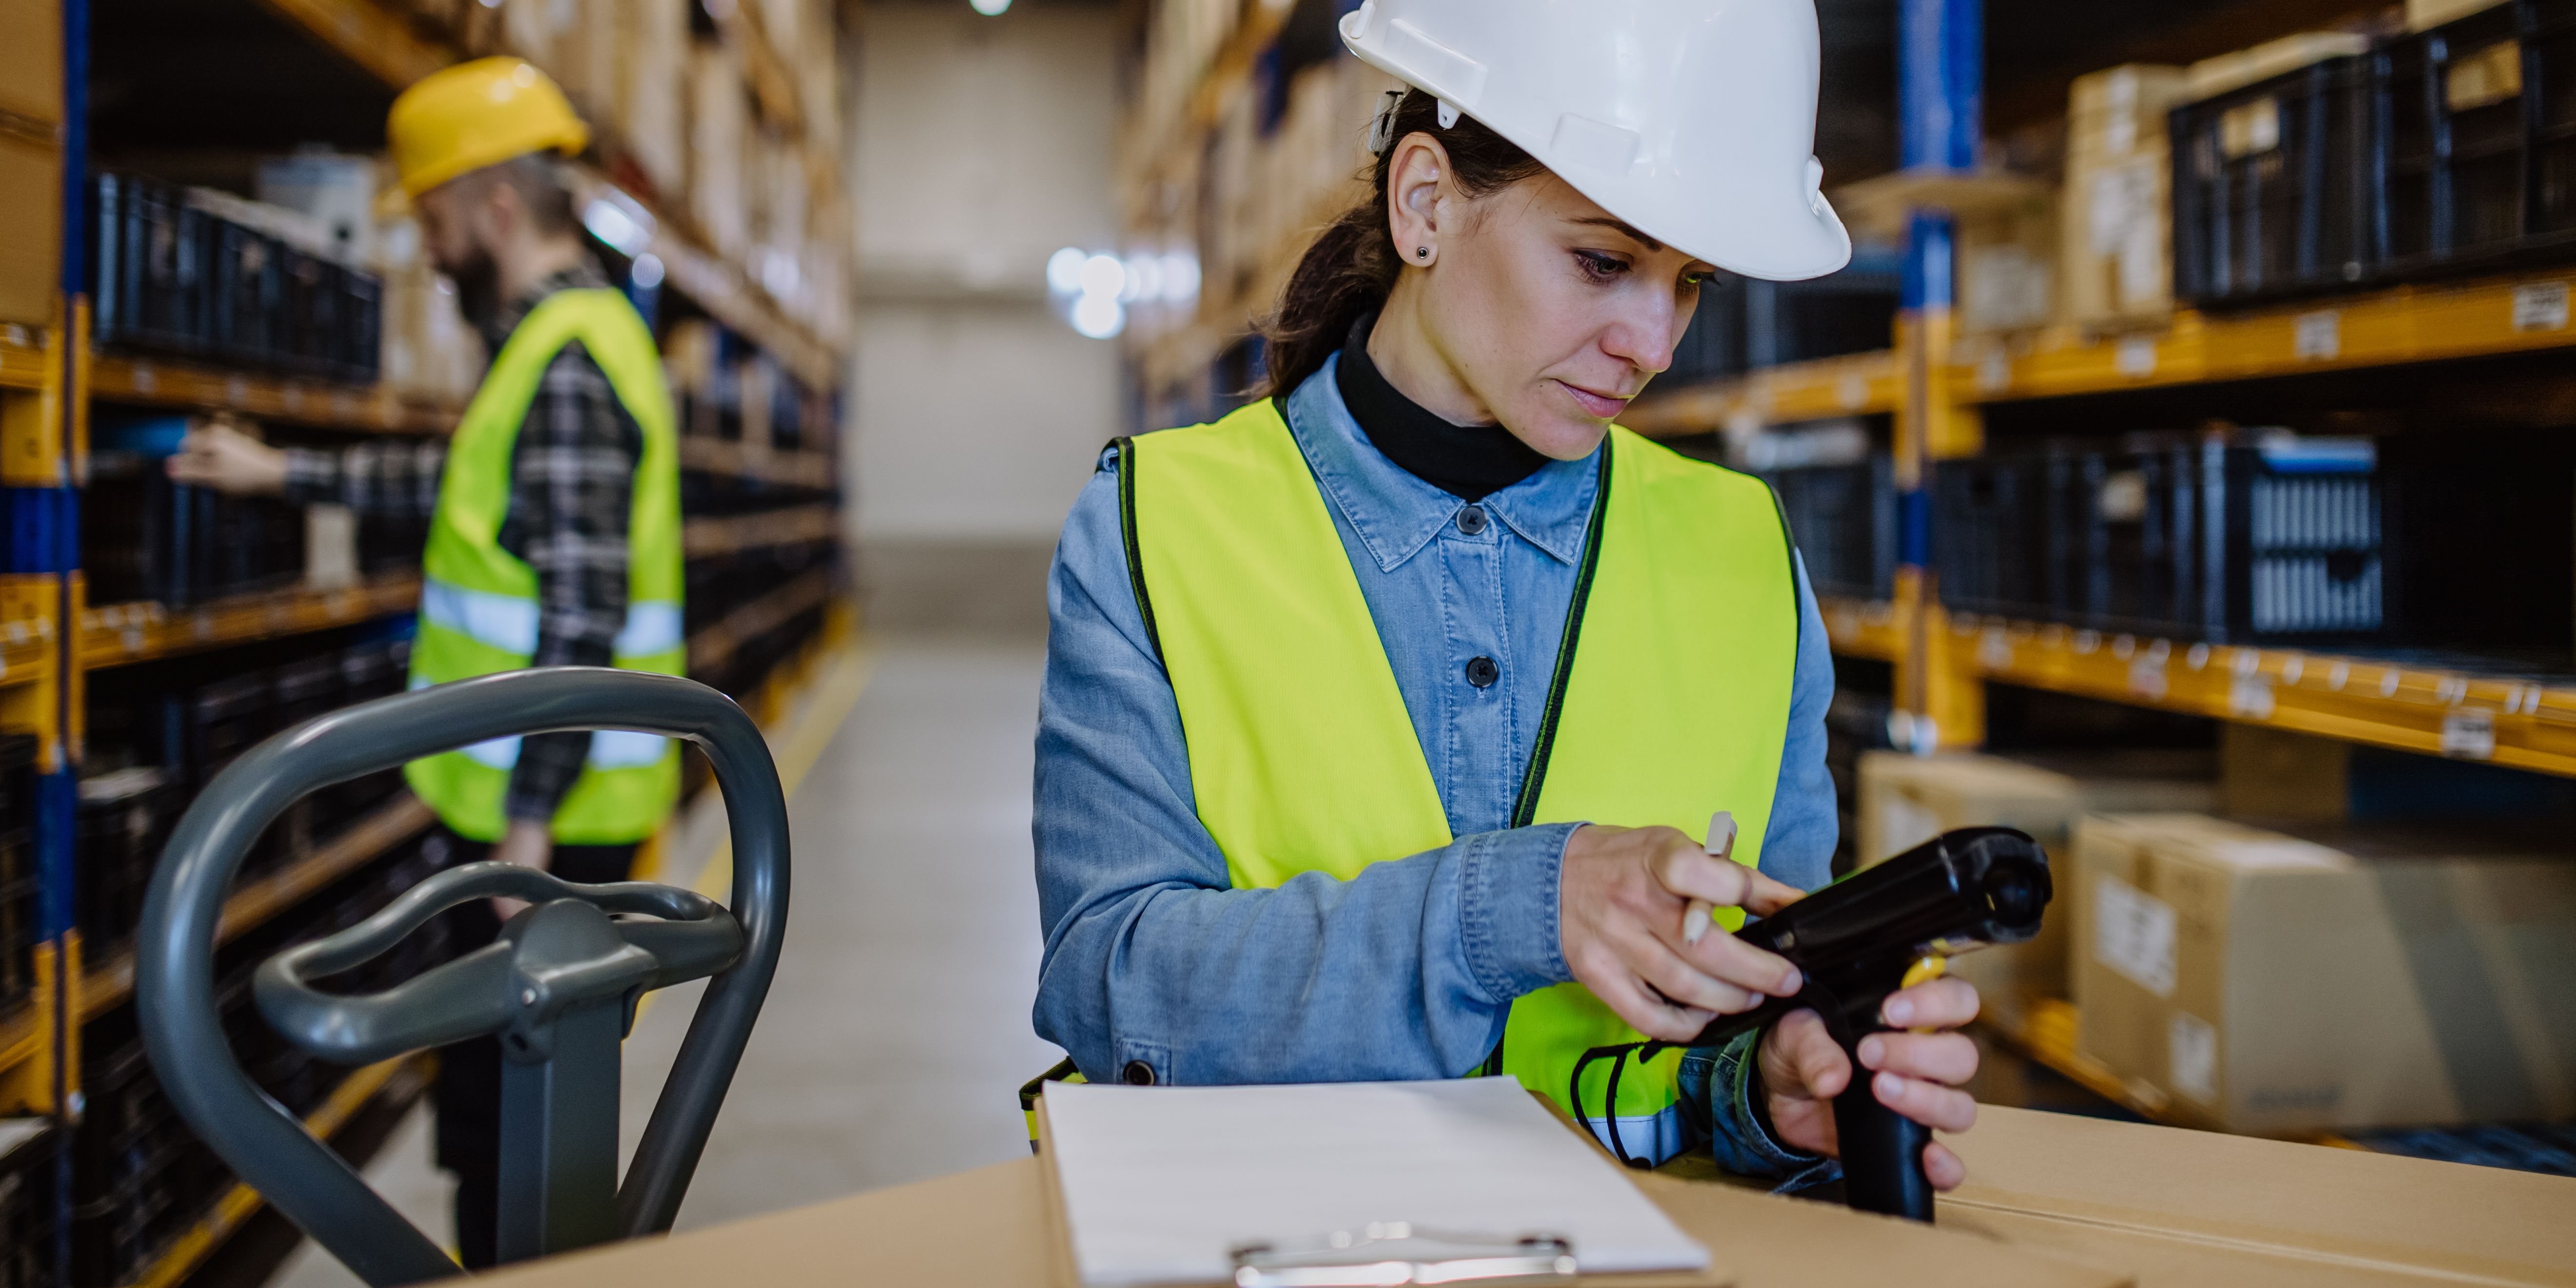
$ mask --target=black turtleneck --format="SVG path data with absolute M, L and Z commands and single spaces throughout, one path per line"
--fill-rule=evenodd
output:
M 1498 425 L 1456 425 L 1418 404 L 1392 386 L 1367 354 L 1366 346 L 1378 315 L 1373 311 L 1355 322 L 1337 365 L 1337 386 L 1349 411 L 1373 444 L 1399 467 L 1446 492 L 1471 503 L 1529 477 L 1550 460 Z

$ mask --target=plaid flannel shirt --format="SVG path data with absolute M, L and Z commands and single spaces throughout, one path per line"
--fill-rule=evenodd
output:
M 510 502 L 498 543 L 536 572 L 541 613 L 533 666 L 609 665 L 627 609 L 629 520 L 633 473 L 642 452 L 642 431 L 615 395 L 606 376 L 577 340 L 561 349 L 544 372 L 514 445 Z M 300 503 L 339 503 L 361 513 L 426 521 L 435 510 L 446 445 L 436 440 L 368 443 L 337 451 L 290 450 L 286 496 Z M 504 812 L 513 820 L 548 821 L 583 769 L 592 736 L 586 731 L 525 737 L 511 779 Z M 482 333 L 492 354 L 537 304 L 557 290 L 608 286 L 596 267 L 587 262 L 542 280 L 504 309 Z

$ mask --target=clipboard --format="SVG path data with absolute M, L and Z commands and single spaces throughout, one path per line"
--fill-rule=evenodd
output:
M 1554 1288 L 1726 1288 L 1735 1281 L 1714 1258 L 1705 1270 L 1581 1273 L 1577 1265 L 1580 1249 L 1571 1237 L 1540 1231 L 1499 1233 L 1427 1227 L 1400 1218 L 1340 1231 L 1284 1231 L 1276 1236 L 1242 1241 L 1232 1248 L 1235 1278 L 1161 1284 L 1162 1288 L 1374 1288 L 1413 1284 L 1453 1284 L 1471 1288 L 1541 1285 Z M 1036 1113 L 1051 1281 L 1066 1288 L 1085 1288 L 1075 1254 L 1055 1136 L 1045 1095 L 1039 1096 Z M 1615 1166 L 1596 1141 L 1575 1129 L 1543 1094 L 1528 1092 L 1570 1136 L 1607 1165 Z

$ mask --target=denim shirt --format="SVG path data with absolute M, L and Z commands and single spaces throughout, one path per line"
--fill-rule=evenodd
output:
M 1107 453 L 1067 519 L 1049 579 L 1050 634 L 1036 748 L 1034 839 L 1045 948 L 1033 1023 L 1092 1079 L 1116 1078 L 1140 1063 L 1162 1085 L 1428 1079 L 1460 1076 L 1476 1068 L 1500 1038 L 1512 999 L 1573 978 L 1560 950 L 1557 877 L 1574 822 L 1511 829 L 1508 822 L 1542 715 L 1583 548 L 1602 454 L 1550 465 L 1472 506 L 1402 470 L 1377 450 L 1345 409 L 1330 363 L 1285 400 L 1283 415 L 1325 498 L 1370 610 L 1450 823 L 1453 843 L 1413 856 L 1390 855 L 1346 881 L 1309 871 L 1274 889 L 1231 889 L 1226 858 L 1197 816 L 1185 738 L 1173 692 L 1135 600 L 1124 551 L 1114 454 Z M 1825 632 L 1801 568 L 1799 638 L 1787 736 L 1761 871 L 1804 890 L 1825 882 L 1838 824 L 1822 726 L 1834 685 Z M 1782 1147 L 1761 1129 L 1747 1102 L 1752 1036 L 1684 1059 L 1685 1105 L 1656 1137 L 1659 1160 L 1697 1136 L 1712 1136 L 1720 1162 L 1747 1174 L 1821 1178 L 1817 1159 Z M 1466 667 L 1481 657 L 1499 670 L 1488 686 L 1471 684 Z

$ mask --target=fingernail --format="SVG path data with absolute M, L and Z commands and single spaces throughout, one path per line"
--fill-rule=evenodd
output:
M 1886 1021 L 1892 1025 L 1902 1026 L 1912 1021 L 1914 1010 L 1912 1002 L 1908 999 L 1897 997 L 1888 1001 L 1883 1009 Z
M 1787 971 L 1779 988 L 1781 995 L 1794 995 L 1803 989 L 1803 975 L 1794 967 Z
M 1859 1045 L 1859 1055 L 1861 1063 L 1866 1067 L 1874 1068 L 1878 1065 L 1883 1054 L 1883 1042 L 1876 1036 L 1863 1038 Z
M 1904 1088 L 1903 1080 L 1892 1073 L 1881 1072 L 1875 1075 L 1873 1084 L 1876 1096 L 1883 1102 L 1891 1102 L 1902 1095 Z

